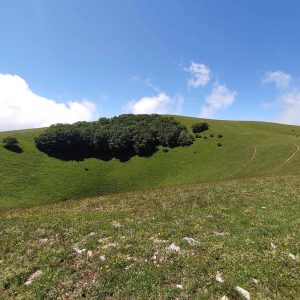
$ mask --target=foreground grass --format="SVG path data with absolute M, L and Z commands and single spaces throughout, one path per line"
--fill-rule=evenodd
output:
M 299 275 L 300 229 L 300 178 L 292 176 L 258 178 L 221 182 L 168 187 L 146 192 L 134 192 L 61 203 L 27 209 L 13 209 L 0 213 L 0 299 L 154 299 L 218 299 L 224 295 L 232 299 L 240 299 L 234 287 L 239 286 L 249 291 L 253 299 L 299 299 L 300 291 Z M 224 280 L 223 284 L 216 281 L 215 277 L 219 270 Z M 34 273 L 39 275 L 28 285 L 23 285 Z
M 15 136 L 24 152 L 20 153 L 13 153 L 0 145 L 0 209 L 11 207 L 28 207 L 34 205 L 42 205 L 69 199 L 77 199 L 125 191 L 146 190 L 150 188 L 184 183 L 203 182 L 269 174 L 300 174 L 300 151 L 289 162 L 283 165 L 284 161 L 293 154 L 296 148 L 294 144 L 300 144 L 300 127 L 268 123 L 223 121 L 207 120 L 210 125 L 209 131 L 203 133 L 203 139 L 197 139 L 192 146 L 175 148 L 166 153 L 161 150 L 148 158 L 134 157 L 124 163 L 114 158 L 108 162 L 95 159 L 87 159 L 83 161 L 63 161 L 49 156 L 37 150 L 32 139 L 43 131 L 43 129 L 25 130 L 8 133 L 0 133 L 0 138 L 9 135 Z M 185 117 L 176 117 L 189 127 L 200 119 Z M 252 160 L 255 146 L 257 150 L 256 157 Z M 221 147 L 216 146 L 219 142 L 223 143 Z M 218 134 L 222 134 L 223 138 L 217 138 Z

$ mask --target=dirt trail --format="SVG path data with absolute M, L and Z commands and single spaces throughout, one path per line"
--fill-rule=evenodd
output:
M 289 160 L 291 160 L 298 151 L 299 153 L 300 147 L 300 146 L 294 143 L 295 147 L 296 145 L 297 150 L 294 152 L 293 153 L 289 158 L 284 161 L 282 165 L 286 164 Z
M 252 157 L 251 160 L 255 160 L 254 159 L 256 155 L 257 149 L 256 151 L 256 146 L 254 146 L 254 152 Z

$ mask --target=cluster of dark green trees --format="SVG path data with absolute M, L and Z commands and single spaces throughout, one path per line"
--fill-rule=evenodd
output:
M 164 117 L 156 114 L 150 115 L 140 115 L 126 114 L 111 118 L 101 118 L 95 122 L 79 122 L 72 124 L 58 124 L 50 126 L 44 133 L 35 138 L 35 142 L 38 149 L 49 154 L 75 152 L 79 151 L 99 155 L 108 154 L 112 156 L 116 156 L 124 154 L 135 155 L 145 155 L 152 154 L 160 145 L 166 147 L 186 146 L 192 144 L 194 140 L 193 136 L 182 123 L 170 117 Z

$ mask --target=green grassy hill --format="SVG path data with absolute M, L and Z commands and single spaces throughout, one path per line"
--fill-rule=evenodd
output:
M 115 158 L 108 162 L 95 159 L 87 159 L 83 161 L 63 161 L 49 156 L 37 150 L 33 141 L 34 136 L 38 135 L 43 129 L 24 130 L 0 133 L 0 138 L 9 135 L 15 136 L 23 150 L 23 153 L 13 153 L 0 146 L 0 160 L 1 164 L 0 173 L 0 207 L 12 207 L 51 203 L 63 200 L 88 197 L 116 192 L 131 191 L 176 184 L 211 181 L 245 177 L 278 174 L 299 174 L 300 166 L 299 151 L 288 162 L 284 163 L 297 149 L 296 145 L 300 145 L 300 127 L 269 123 L 253 122 L 221 121 L 207 120 L 211 128 L 201 135 L 208 138 L 196 139 L 192 146 L 175 148 L 166 153 L 160 150 L 151 157 L 147 158 L 135 157 L 126 162 L 121 162 Z M 200 119 L 185 117 L 176 117 L 189 127 Z M 217 138 L 218 133 L 223 135 L 222 139 Z M 222 143 L 221 147 L 217 146 L 218 142 Z M 209 136 L 213 133 L 214 137 Z

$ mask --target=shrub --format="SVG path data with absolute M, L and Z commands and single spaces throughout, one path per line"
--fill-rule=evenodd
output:
M 202 138 L 202 135 L 201 135 L 197 133 L 195 134 L 195 138 Z
M 169 152 L 169 148 L 164 147 L 162 150 L 164 150 L 162 151 L 166 153 Z
M 181 146 L 187 146 L 193 144 L 194 138 L 194 136 L 186 131 L 182 131 L 180 134 L 178 141 Z
M 219 143 L 217 144 L 219 148 L 220 147 L 222 146 L 222 143 Z
M 223 136 L 224 135 L 220 134 L 219 133 L 218 138 L 222 138 Z
M 2 142 L 4 147 L 9 148 L 17 146 L 18 142 L 16 138 L 15 137 L 7 136 L 8 137 L 4 137 L 2 140 Z
M 15 137 L 7 136 L 2 139 L 3 147 L 10 151 L 17 153 L 22 153 L 23 151 L 23 150 L 18 144 L 18 142 L 16 138 Z
M 207 136 L 204 136 L 204 139 L 207 139 Z
M 213 139 L 214 135 L 215 134 L 210 134 L 210 138 L 211 136 Z
M 192 129 L 193 133 L 198 133 L 202 132 L 206 130 L 208 130 L 209 126 L 208 127 L 208 123 L 202 122 L 198 123 L 196 123 L 192 125 Z

